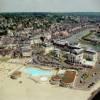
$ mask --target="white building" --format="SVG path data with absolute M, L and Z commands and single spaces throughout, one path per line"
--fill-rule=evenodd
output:
M 82 62 L 83 66 L 90 67 L 95 67 L 97 60 L 97 55 L 98 55 L 96 51 L 89 49 L 87 50 L 86 50 L 84 54 L 84 58 Z
M 84 52 L 82 51 L 85 51 L 81 48 L 77 48 L 79 49 L 70 49 L 69 53 L 68 51 L 67 54 L 67 58 L 66 56 L 67 60 L 68 61 L 71 63 L 74 63 L 81 64 L 81 62 L 83 59 Z
M 83 61 L 84 49 L 81 48 L 79 43 L 68 43 L 67 50 L 67 55 L 66 53 L 67 58 L 66 56 L 67 59 L 66 60 L 71 63 L 77 64 L 81 64 L 82 59 Z
M 95 67 L 97 60 L 97 52 L 91 49 L 87 49 L 87 50 L 82 49 L 79 45 L 75 46 L 77 45 L 69 45 L 68 47 L 67 58 L 66 56 L 67 59 L 66 60 L 71 63 L 76 64 L 82 64 L 82 66 L 87 67 Z

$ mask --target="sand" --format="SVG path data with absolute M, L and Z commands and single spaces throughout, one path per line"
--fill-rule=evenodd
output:
M 91 95 L 91 93 L 99 87 L 100 87 L 100 82 L 99 82 L 89 91 L 78 90 L 66 88 L 50 85 L 49 83 L 44 83 L 46 82 L 40 83 L 36 83 L 33 81 L 27 78 L 27 76 L 23 74 L 22 77 L 16 80 L 13 80 L 9 78 L 9 75 L 10 71 L 11 71 L 20 67 L 24 67 L 22 65 L 6 63 L 4 62 L 0 62 L 0 100 L 88 100 L 88 99 Z M 22 81 L 22 83 L 20 83 L 18 82 Z

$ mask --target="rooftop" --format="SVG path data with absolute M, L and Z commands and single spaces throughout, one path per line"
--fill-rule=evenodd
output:
M 92 49 L 88 49 L 84 51 L 89 53 L 93 54 L 96 54 L 96 51 Z

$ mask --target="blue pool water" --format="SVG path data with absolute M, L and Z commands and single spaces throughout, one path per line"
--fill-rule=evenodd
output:
M 48 75 L 52 75 L 52 72 L 51 71 L 38 69 L 33 68 L 29 67 L 30 68 L 25 68 L 23 71 L 28 74 L 34 76 L 39 76 Z

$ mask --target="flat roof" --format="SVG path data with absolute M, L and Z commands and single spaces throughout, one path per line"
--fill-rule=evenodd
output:
M 89 49 L 85 50 L 85 52 L 88 52 L 94 54 L 97 52 L 93 49 L 91 48 L 87 48 Z
M 96 51 L 92 50 L 85 50 L 85 52 L 93 54 L 96 54 Z

